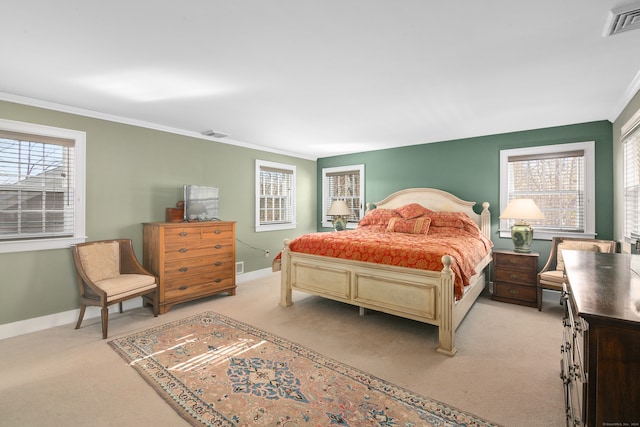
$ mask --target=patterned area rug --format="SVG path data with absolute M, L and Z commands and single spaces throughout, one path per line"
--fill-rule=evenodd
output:
M 148 383 L 188 421 L 194 425 L 231 426 L 252 426 L 256 425 L 279 426 L 490 426 L 494 425 L 472 415 L 408 391 L 279 337 L 213 312 L 207 312 L 114 340 L 109 343 Z

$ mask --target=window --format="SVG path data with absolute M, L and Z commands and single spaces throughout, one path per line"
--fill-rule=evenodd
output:
M 322 191 L 323 195 L 322 218 L 322 227 L 332 227 L 332 218 L 326 214 L 334 200 L 344 200 L 349 207 L 352 213 L 347 219 L 347 228 L 355 228 L 358 222 L 364 214 L 364 184 L 365 180 L 364 171 L 364 164 L 339 167 L 323 168 L 322 173 Z
M 85 208 L 84 204 L 85 156 L 85 133 L 83 132 L 0 119 L 0 253 L 63 248 L 85 240 Z
M 296 228 L 296 212 L 295 197 L 296 167 L 291 165 L 256 160 L 256 232 Z
M 626 242 L 635 243 L 640 237 L 640 110 L 622 129 L 622 134 L 621 139 L 623 146 L 623 175 L 624 197 L 624 210 L 623 235 Z
M 500 151 L 500 213 L 512 198 L 532 198 L 546 217 L 542 220 L 528 221 L 535 229 L 534 239 L 550 239 L 554 236 L 570 236 L 595 237 L 595 206 L 594 202 L 595 192 L 595 142 L 587 142 L 553 145 Z M 515 220 L 500 220 L 500 237 L 510 237 L 510 228 Z

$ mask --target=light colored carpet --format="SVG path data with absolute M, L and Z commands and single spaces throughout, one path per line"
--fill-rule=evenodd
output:
M 279 306 L 279 272 L 268 277 L 239 284 L 237 296 L 222 295 L 176 306 L 166 314 L 154 319 L 149 309 L 139 308 L 111 316 L 109 327 L 110 339 L 205 311 L 212 310 L 276 334 L 407 389 L 505 426 L 564 426 L 562 385 L 559 375 L 560 346 L 562 334 L 562 310 L 555 295 L 546 300 L 541 313 L 532 308 L 496 302 L 481 296 L 457 331 L 458 354 L 452 358 L 436 353 L 437 329 L 429 325 L 374 312 L 361 318 L 357 308 L 294 291 L 294 306 L 284 308 Z M 85 319 L 81 330 L 74 330 L 72 324 L 0 341 L 0 426 L 65 426 L 74 425 L 109 426 L 136 425 L 173 426 L 188 425 L 156 392 L 101 339 L 99 318 Z

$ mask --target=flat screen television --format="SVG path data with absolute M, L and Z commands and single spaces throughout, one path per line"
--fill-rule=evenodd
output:
M 188 222 L 219 220 L 218 212 L 219 208 L 219 189 L 215 187 L 202 186 L 196 185 L 184 185 L 184 220 Z

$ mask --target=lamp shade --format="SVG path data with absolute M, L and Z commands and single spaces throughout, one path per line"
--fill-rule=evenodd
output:
M 333 216 L 346 216 L 351 215 L 351 211 L 345 201 L 340 200 L 336 200 L 332 202 L 332 203 L 327 214 Z
M 510 200 L 507 206 L 501 214 L 499 219 L 533 220 L 544 219 L 544 215 L 532 199 L 523 199 L 514 199 Z

